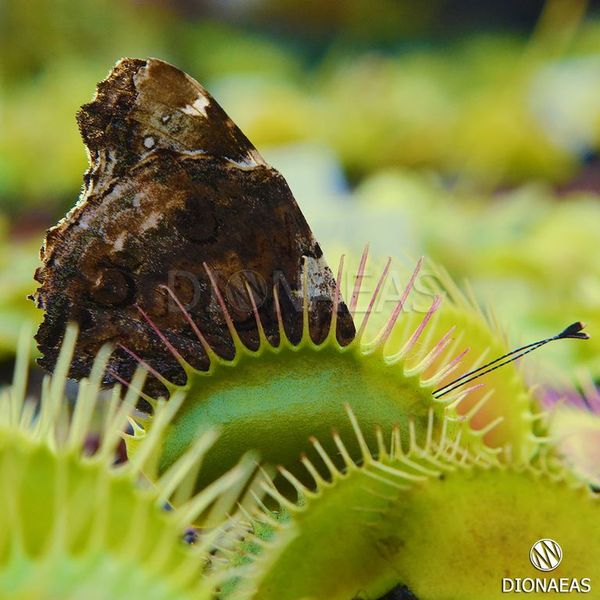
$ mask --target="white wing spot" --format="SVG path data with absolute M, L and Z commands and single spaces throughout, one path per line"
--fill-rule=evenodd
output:
M 164 123 L 166 123 L 171 119 L 171 115 L 170 114 L 166 114 L 161 117 L 161 121 Z
M 122 251 L 124 247 L 124 244 L 127 234 L 126 232 L 122 232 L 117 238 L 113 244 L 113 250 L 117 252 Z
M 257 163 L 249 154 L 247 157 L 239 160 L 235 160 L 226 156 L 226 160 L 230 163 L 240 168 L 244 169 L 253 168 L 259 165 Z
M 185 114 L 195 116 L 202 116 L 206 118 L 207 116 L 206 108 L 210 105 L 210 100 L 205 96 L 201 94 L 195 100 L 192 105 L 187 105 L 179 110 Z
M 143 145 L 144 143 L 145 148 L 150 149 L 155 146 L 155 141 L 153 137 L 151 136 L 147 136 L 149 137 L 145 137 L 144 140 Z
M 268 166 L 262 157 L 255 148 L 251 148 L 248 152 L 244 158 L 237 160 L 227 157 L 226 158 L 227 161 L 236 166 L 243 169 L 249 169 L 257 167 L 261 165 L 264 166 Z
M 320 298 L 329 296 L 331 281 L 327 270 L 327 266 L 323 259 L 306 256 L 305 259 L 306 263 L 308 292 L 309 298 Z
M 141 223 L 140 228 L 140 233 L 143 233 L 148 230 L 156 227 L 159 223 L 162 217 L 161 213 L 156 212 L 152 212 L 145 220 L 145 221 Z

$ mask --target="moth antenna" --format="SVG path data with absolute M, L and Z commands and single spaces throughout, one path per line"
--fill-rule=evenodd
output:
M 345 255 L 341 254 L 340 258 L 336 280 L 336 282 L 332 306 L 332 314 L 330 326 L 330 334 L 335 339 L 337 335 L 337 314 L 340 298 L 341 279 L 342 279 Z
M 140 364 L 146 371 L 152 375 L 162 383 L 167 389 L 171 389 L 173 384 L 163 376 L 155 369 L 148 363 L 138 355 L 120 342 L 116 345 L 124 351 Z
M 545 339 L 525 345 L 509 352 L 471 371 L 466 373 L 442 387 L 433 392 L 434 397 L 438 398 L 463 385 L 508 364 L 549 343 L 561 339 L 589 339 L 589 335 L 581 330 L 586 326 L 581 322 L 574 322 L 555 335 Z
M 355 311 L 358 303 L 358 299 L 364 276 L 367 258 L 368 258 L 369 248 L 369 244 L 367 243 L 363 251 L 357 272 L 356 276 L 352 295 L 349 308 L 350 315 L 354 318 Z
M 220 291 L 218 287 L 211 268 L 204 261 L 203 265 L 211 283 L 214 292 L 223 314 L 228 330 L 236 348 L 245 348 L 245 344 L 241 340 Z
M 582 332 L 585 327 L 585 323 L 578 321 L 568 326 L 564 329 L 558 334 L 551 338 L 543 341 L 548 342 L 557 339 L 582 339 L 586 340 L 591 338 L 586 332 Z
M 418 261 L 411 275 L 409 280 L 404 289 L 401 296 L 387 322 L 373 342 L 372 341 L 373 346 L 383 346 L 388 339 L 396 323 L 409 295 L 413 288 L 416 280 L 421 270 L 424 261 L 424 257 L 421 257 Z M 425 326 L 431 315 L 427 314 L 425 318 Z M 439 297 L 436 297 L 435 304 L 437 299 L 439 306 Z M 422 328 L 418 331 L 417 338 L 420 333 Z
M 259 335 L 260 342 L 259 347 L 268 342 L 256 303 L 254 297 L 251 287 L 248 282 L 249 281 L 244 281 L 245 288 L 252 306 L 252 308 Z
M 167 338 L 160 329 L 143 309 L 136 303 L 134 306 L 157 335 L 165 346 L 181 366 L 187 371 L 192 368 L 190 364 L 185 360 L 179 352 Z
M 359 340 L 363 336 L 373 308 L 388 275 L 392 259 L 393 258 L 389 257 L 384 268 L 382 273 L 379 279 L 375 290 L 372 296 L 370 301 L 366 312 L 362 322 L 356 336 Z
M 185 308 L 173 290 L 166 285 L 162 284 L 159 287 L 167 291 L 167 292 L 173 300 L 192 329 L 200 342 L 211 363 L 213 362 L 213 359 L 217 357 L 214 351 L 189 313 Z
M 463 350 L 455 357 L 449 362 L 443 366 L 433 375 L 426 381 L 432 385 L 438 383 L 448 376 L 451 373 L 457 369 L 460 363 L 467 354 L 472 350 L 469 346 Z

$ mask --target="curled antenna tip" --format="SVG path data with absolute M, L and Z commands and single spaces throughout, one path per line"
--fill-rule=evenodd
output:
M 590 337 L 587 333 L 582 331 L 585 327 L 585 323 L 578 321 L 573 323 L 567 327 L 555 337 L 558 339 L 570 338 L 573 339 L 589 339 Z

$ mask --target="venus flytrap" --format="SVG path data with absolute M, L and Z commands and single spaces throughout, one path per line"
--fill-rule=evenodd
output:
M 124 430 L 139 398 L 134 389 L 143 385 L 144 373 L 138 371 L 123 401 L 117 388 L 106 403 L 98 393 L 110 351 L 104 348 L 97 357 L 89 379 L 81 380 L 76 406 L 70 410 L 63 394 L 77 331 L 69 327 L 54 374 L 44 380 L 39 406 L 25 395 L 30 337 L 23 335 L 12 388 L 3 391 L 0 401 L 0 594 L 0 598 L 47 599 L 55 598 L 86 599 L 92 598 L 211 599 L 220 582 L 204 571 L 211 552 L 228 531 L 236 531 L 235 508 L 240 496 L 231 492 L 243 488 L 254 470 L 254 459 L 243 459 L 213 485 L 198 494 L 182 494 L 182 483 L 197 469 L 216 436 L 212 430 L 199 437 L 181 459 L 151 484 L 142 475 L 147 459 L 155 452 L 158 434 L 181 403 L 182 396 L 156 404 L 155 431 L 139 442 L 138 454 L 127 462 L 116 462 L 117 450 Z M 182 535 L 193 521 L 203 524 L 203 532 L 192 547 L 183 542 Z M 97 450 L 90 450 L 88 443 L 92 433 L 100 441 Z M 179 492 L 177 507 L 164 509 Z M 210 514 L 210 522 L 201 516 Z
M 269 476 L 264 478 L 263 489 L 288 517 L 283 520 L 277 518 L 278 511 L 259 504 L 253 516 L 257 522 L 270 529 L 268 537 L 250 531 L 239 551 L 247 564 L 228 599 L 293 600 L 300 598 L 356 599 L 379 598 L 395 587 L 406 586 L 420 600 L 459 598 L 463 600 L 492 600 L 505 597 L 501 588 L 503 578 L 589 578 L 593 582 L 600 578 L 598 560 L 600 532 L 599 499 L 584 484 L 574 482 L 566 467 L 541 448 L 535 459 L 523 461 L 508 454 L 502 457 L 465 448 L 459 440 L 436 436 L 431 428 L 424 443 L 418 443 L 413 428 L 406 441 L 398 428 L 388 437 L 377 429 L 378 450 L 374 453 L 366 442 L 364 430 L 351 408 L 346 407 L 354 438 L 333 434 L 333 442 L 344 463 L 340 469 L 322 440 L 312 439 L 311 444 L 328 469 L 325 476 L 305 454 L 300 459 L 312 482 L 307 485 L 285 468 L 280 470 L 281 475 L 295 490 L 298 501 L 292 502 Z M 567 559 L 553 573 L 537 573 L 528 562 L 529 547 L 538 539 L 550 536 L 559 540 Z M 349 444 L 357 444 L 362 451 L 358 459 L 350 457 Z M 249 539 L 255 546 L 252 553 L 248 552 Z
M 264 336 L 258 310 L 254 311 L 261 342 L 257 350 L 250 349 L 241 342 L 216 285 L 214 289 L 235 344 L 236 354 L 232 360 L 224 359 L 211 350 L 199 328 L 194 323 L 195 331 L 211 357 L 208 371 L 194 370 L 175 350 L 173 354 L 187 374 L 187 382 L 182 387 L 165 381 L 172 396 L 186 395 L 181 407 L 165 429 L 161 442 L 162 453 L 147 474 L 153 479 L 175 461 L 192 443 L 199 430 L 218 426 L 223 434 L 209 452 L 196 486 L 201 488 L 232 466 L 248 448 L 257 451 L 264 464 L 281 465 L 302 478 L 304 472 L 297 458 L 311 435 L 328 441 L 331 428 L 339 428 L 341 435 L 348 429 L 344 406 L 350 404 L 357 417 L 365 426 L 368 443 L 375 449 L 377 442 L 372 432 L 379 426 L 387 436 L 397 426 L 407 440 L 409 426 L 413 427 L 417 440 L 422 443 L 429 430 L 453 437 L 462 436 L 466 445 L 486 451 L 482 432 L 475 432 L 455 407 L 476 388 L 466 386 L 438 400 L 431 394 L 459 365 L 463 355 L 458 349 L 446 352 L 453 341 L 454 328 L 436 328 L 432 336 L 429 332 L 440 309 L 441 297 L 434 296 L 425 312 L 411 320 L 412 326 L 398 336 L 398 330 L 406 316 L 403 311 L 422 267 L 422 260 L 410 275 L 397 303 L 375 335 L 367 335 L 367 327 L 387 274 L 387 267 L 382 273 L 353 341 L 345 347 L 339 344 L 336 334 L 336 307 L 343 270 L 343 260 L 338 271 L 332 323 L 324 341 L 316 344 L 311 338 L 308 326 L 308 294 L 304 294 L 304 330 L 299 344 L 292 344 L 286 337 L 278 301 L 276 307 L 281 342 L 275 347 Z M 365 255 L 349 308 L 354 312 L 365 266 Z M 139 418 L 141 430 L 153 432 L 154 417 Z M 135 456 L 138 429 L 128 441 L 128 450 Z M 162 332 L 156 327 L 168 350 L 174 351 Z M 326 441 L 328 451 L 336 460 L 333 443 Z M 348 451 L 358 457 L 359 448 L 351 445 Z M 193 325 L 182 304 L 177 304 Z M 248 289 L 251 302 L 255 299 Z
M 517 363 L 505 365 L 501 370 L 491 372 L 481 379 L 468 396 L 461 399 L 455 406 L 457 413 L 467 421 L 472 429 L 481 435 L 486 445 L 494 448 L 511 447 L 513 452 L 527 459 L 536 449 L 538 444 L 537 435 L 543 436 L 544 430 L 540 423 L 540 411 L 523 374 Z M 426 286 L 434 293 L 442 294 L 445 298 L 434 325 L 440 331 L 452 325 L 455 329 L 452 342 L 439 360 L 444 361 L 460 350 L 464 352 L 460 367 L 449 373 L 440 381 L 439 390 L 461 375 L 479 367 L 495 357 L 505 354 L 509 349 L 505 333 L 495 318 L 491 309 L 484 311 L 476 300 L 468 293 L 463 292 L 441 266 L 430 263 L 429 276 L 426 280 Z M 415 317 L 409 314 L 406 318 L 408 327 Z M 444 396 L 437 395 L 441 401 Z
M 191 444 L 199 430 L 218 425 L 224 433 L 209 452 L 206 466 L 196 484 L 201 488 L 233 464 L 248 447 L 258 452 L 264 464 L 284 466 L 297 476 L 305 476 L 297 458 L 311 435 L 329 441 L 332 428 L 345 431 L 344 406 L 349 403 L 364 429 L 370 447 L 377 447 L 373 432 L 379 426 L 387 436 L 395 426 L 400 428 L 405 440 L 411 422 L 420 444 L 433 418 L 433 431 L 462 437 L 465 445 L 479 452 L 497 452 L 509 447 L 512 455 L 526 461 L 538 451 L 545 434 L 543 417 L 521 374 L 512 364 L 499 370 L 497 361 L 476 381 L 491 356 L 506 354 L 506 342 L 498 327 L 489 321 L 473 301 L 467 299 L 440 270 L 425 310 L 407 311 L 424 262 L 419 261 L 395 304 L 385 318 L 375 312 L 391 268 L 388 260 L 366 304 L 353 341 L 342 347 L 336 337 L 336 310 L 343 274 L 343 259 L 338 270 L 333 315 L 328 334 L 320 344 L 313 341 L 308 328 L 308 294 L 304 293 L 304 328 L 300 343 L 292 344 L 286 336 L 275 288 L 274 293 L 280 343 L 275 346 L 266 338 L 251 288 L 246 289 L 253 307 L 261 344 L 252 350 L 241 342 L 216 283 L 212 283 L 237 351 L 231 360 L 217 355 L 173 291 L 167 290 L 196 333 L 211 361 L 207 371 L 196 370 L 185 361 L 155 324 L 148 321 L 187 374 L 185 385 L 175 385 L 156 372 L 173 396 L 185 395 L 185 399 L 161 437 L 160 452 L 147 474 L 152 479 L 169 466 Z M 365 277 L 367 252 L 360 260 L 348 311 L 357 318 L 358 300 Z M 153 429 L 152 415 L 139 419 L 140 427 L 128 441 L 129 453 L 136 454 L 137 435 Z M 512 352 L 502 359 L 502 364 L 512 361 L 517 355 Z M 466 381 L 460 376 L 474 370 L 473 380 Z M 542 347 L 547 341 L 532 343 L 526 350 Z M 554 337 L 588 337 L 584 334 L 563 334 Z M 358 456 L 358 446 L 349 447 L 352 457 Z M 335 456 L 331 441 L 327 450 Z

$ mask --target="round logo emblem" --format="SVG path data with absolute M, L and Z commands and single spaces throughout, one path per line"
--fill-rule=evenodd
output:
M 562 549 L 558 543 L 551 539 L 541 539 L 534 543 L 530 551 L 530 560 L 532 565 L 538 570 L 546 572 L 556 569 L 562 561 L 563 554 Z

